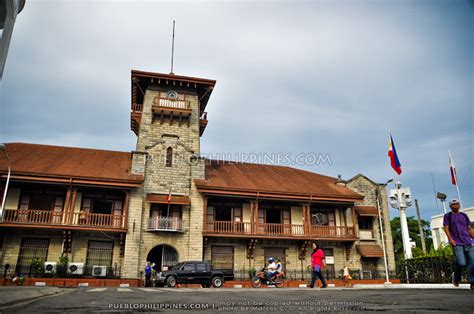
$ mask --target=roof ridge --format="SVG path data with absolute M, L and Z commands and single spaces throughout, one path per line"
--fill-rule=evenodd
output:
M 126 153 L 130 154 L 132 152 L 126 151 L 111 150 L 105 149 L 89 148 L 85 147 L 65 146 L 60 145 L 42 144 L 33 143 L 17 142 L 10 142 L 8 143 L 3 143 L 6 145 L 23 145 L 36 146 L 49 147 L 53 147 L 71 149 L 76 149 L 94 151 L 110 152 L 119 153 Z
M 299 168 L 286 165 L 278 165 L 259 163 L 255 163 L 239 161 L 226 160 L 212 159 L 206 159 L 212 163 L 213 162 L 221 162 L 231 164 L 242 164 L 251 165 L 264 166 L 280 168 L 286 168 L 303 172 L 314 175 L 316 175 L 336 180 L 337 178 L 326 175 L 311 171 L 302 169 Z

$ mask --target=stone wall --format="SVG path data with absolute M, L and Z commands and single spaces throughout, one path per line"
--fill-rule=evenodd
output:
M 132 166 L 132 173 L 141 174 L 145 177 L 143 188 L 135 189 L 130 196 L 128 230 L 125 248 L 124 278 L 138 278 L 147 261 L 147 256 L 151 249 L 162 244 L 169 245 L 177 251 L 180 260 L 202 259 L 203 202 L 203 198 L 197 191 L 192 179 L 204 179 L 204 162 L 199 158 L 190 163 L 191 158 L 199 156 L 200 150 L 199 117 L 199 103 L 197 95 L 188 90 L 182 90 L 172 87 L 179 93 L 186 93 L 186 100 L 190 102 L 192 113 L 189 120 L 171 122 L 166 117 L 163 121 L 157 117 L 153 117 L 152 111 L 153 101 L 163 89 L 151 86 L 146 90 L 144 99 L 142 116 L 136 151 L 133 155 Z M 147 231 L 151 204 L 146 201 L 146 195 L 150 193 L 167 195 L 171 189 L 171 195 L 187 196 L 190 200 L 190 205 L 182 205 L 182 214 L 183 232 Z M 173 162 L 171 167 L 166 167 L 166 152 L 170 146 L 173 150 Z
M 376 183 L 362 175 L 358 175 L 347 182 L 346 186 L 351 189 L 365 196 L 362 202 L 355 204 L 358 205 L 368 205 L 377 207 L 376 194 L 377 196 L 377 189 L 380 196 L 380 209 L 382 213 L 382 218 L 387 255 L 387 259 L 389 271 L 395 271 L 396 266 L 393 245 L 392 235 L 390 225 L 390 214 L 388 206 L 386 191 L 384 186 Z M 369 241 L 358 240 L 354 245 L 363 244 L 377 244 L 382 246 L 382 242 L 380 232 L 380 226 L 378 217 L 373 217 L 373 223 L 374 241 L 367 240 Z M 350 257 L 350 264 L 355 266 L 361 268 L 360 260 L 360 256 L 354 246 L 351 250 Z M 376 269 L 382 272 L 385 270 L 383 258 L 379 258 Z M 356 225 L 356 229 L 358 229 L 357 224 Z
M 49 244 L 47 252 L 47 257 L 46 261 L 51 262 L 57 262 L 62 255 L 63 241 L 63 237 L 62 230 L 18 229 L 20 230 L 6 229 L 4 235 L 3 247 L 0 265 L 10 264 L 11 265 L 17 265 L 22 241 L 23 238 L 40 238 L 49 240 Z M 88 243 L 91 240 L 113 242 L 114 244 L 112 266 L 119 270 L 122 266 L 122 260 L 120 256 L 120 241 L 118 236 L 109 235 L 108 237 L 96 232 L 91 232 L 73 231 L 72 234 L 73 239 L 72 252 L 68 254 L 69 262 L 86 263 Z

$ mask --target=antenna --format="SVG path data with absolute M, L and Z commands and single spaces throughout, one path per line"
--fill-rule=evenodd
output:
M 170 74 L 174 74 L 173 72 L 174 56 L 174 46 L 175 30 L 175 20 L 173 20 L 173 26 L 172 41 L 172 45 L 171 62 L 171 70 Z

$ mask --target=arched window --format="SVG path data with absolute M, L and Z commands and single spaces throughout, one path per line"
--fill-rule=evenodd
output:
M 168 147 L 166 153 L 166 167 L 172 167 L 173 157 L 173 149 L 170 147 Z

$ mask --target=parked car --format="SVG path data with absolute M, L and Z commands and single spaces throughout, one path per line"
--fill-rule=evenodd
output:
M 185 261 L 177 264 L 167 271 L 159 272 L 156 280 L 158 285 L 159 286 L 176 287 L 177 284 L 201 284 L 203 288 L 208 288 L 212 286 L 216 288 L 221 288 L 225 281 L 234 280 L 234 270 L 213 270 L 208 262 L 202 261 Z

